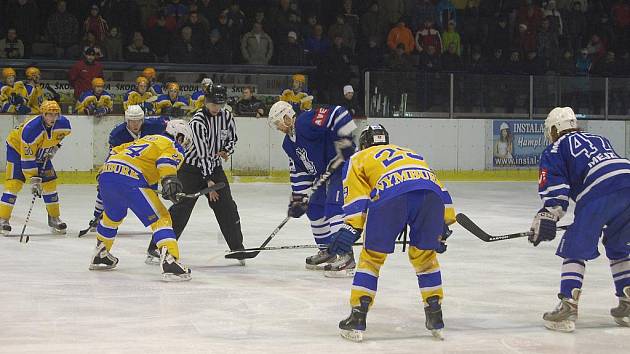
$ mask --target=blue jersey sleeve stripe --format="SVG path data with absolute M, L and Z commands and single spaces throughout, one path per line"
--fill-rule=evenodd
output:
M 327 128 L 332 130 L 332 128 L 336 119 L 336 114 L 338 110 L 342 108 L 343 107 L 337 106 L 333 109 L 333 111 L 328 118 L 327 127 Z
M 156 161 L 156 163 L 157 165 L 162 164 L 168 164 L 176 166 L 179 164 L 174 160 L 167 158 L 161 158 Z
M 623 174 L 630 174 L 630 169 L 619 169 L 602 175 L 596 179 L 584 189 L 581 193 L 577 195 L 576 199 L 576 203 L 583 197 L 595 186 L 605 180 L 612 177 Z
M 571 187 L 567 184 L 566 184 L 562 183 L 564 184 L 555 185 L 547 187 L 545 190 L 539 192 L 539 195 L 542 196 L 546 195 L 551 192 L 563 189 L 568 189 Z
M 361 199 L 345 205 L 343 207 L 344 213 L 347 215 L 351 214 L 355 214 L 364 212 L 367 208 L 369 201 L 368 199 Z

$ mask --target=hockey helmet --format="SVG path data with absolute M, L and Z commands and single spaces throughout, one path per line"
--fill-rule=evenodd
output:
M 5 79 L 9 77 L 15 77 L 16 75 L 16 73 L 14 69 L 10 68 L 3 68 L 2 71 L 2 75 L 3 79 Z
M 224 104 L 227 102 L 227 89 L 223 86 L 220 83 L 211 87 L 206 91 L 205 98 L 205 103 Z
M 91 83 L 93 88 L 98 87 L 104 87 L 105 83 L 103 79 L 98 77 L 93 79 L 92 79 Z
M 125 120 L 126 122 L 131 121 L 143 121 L 144 119 L 144 112 L 142 108 L 138 105 L 131 105 L 129 106 L 128 106 L 125 112 Z
M 60 114 L 61 110 L 59 104 L 55 101 L 51 100 L 47 100 L 42 103 L 40 107 L 40 112 L 41 110 L 42 115 L 47 113 Z
M 360 150 L 362 150 L 372 146 L 379 145 L 385 145 L 389 144 L 389 135 L 385 128 L 380 124 L 374 125 L 369 125 L 361 132 L 359 140 L 359 146 Z
M 175 119 L 167 122 L 166 129 L 165 128 L 166 133 L 170 135 L 186 150 L 192 143 L 193 132 L 187 122 L 181 119 Z M 179 141 L 181 137 L 181 142 Z
M 38 68 L 34 67 L 28 67 L 25 72 L 26 78 L 29 79 L 34 79 L 35 77 L 39 78 L 40 76 L 40 71 Z
M 148 87 L 149 82 L 145 77 L 141 76 L 138 76 L 135 81 L 137 85 L 141 85 L 139 84 L 144 83 L 145 86 Z
M 268 123 L 270 127 L 277 128 L 277 122 L 284 122 L 284 117 L 288 115 L 291 118 L 295 117 L 296 114 L 292 106 L 288 102 L 284 101 L 278 101 L 271 106 L 268 116 Z
M 294 74 L 292 77 L 293 81 L 297 81 L 301 83 L 305 83 L 306 80 L 305 75 L 299 74 Z
M 203 89 L 210 87 L 210 89 L 213 85 L 213 81 L 209 78 L 204 78 L 203 80 L 202 78 L 201 84 Z
M 578 129 L 577 119 L 573 110 L 569 107 L 556 107 L 549 113 L 544 123 L 545 132 L 545 136 L 549 141 L 553 141 L 551 136 L 552 128 L 555 127 L 558 133 L 559 133 L 565 130 L 574 129 Z
M 144 69 L 141 75 L 149 80 L 153 79 L 156 75 L 156 71 L 155 69 L 151 67 L 148 67 Z

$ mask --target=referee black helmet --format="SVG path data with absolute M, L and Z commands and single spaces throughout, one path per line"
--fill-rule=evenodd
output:
M 219 85 L 213 85 L 205 94 L 205 103 L 224 104 L 227 102 L 227 90 L 223 85 L 217 84 Z

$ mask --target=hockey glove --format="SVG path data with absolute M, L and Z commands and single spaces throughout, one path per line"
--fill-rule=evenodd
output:
M 35 176 L 30 178 L 31 192 L 34 196 L 39 197 L 41 197 L 43 192 L 42 182 L 42 178 L 40 177 Z
M 19 115 L 25 115 L 31 112 L 31 108 L 25 105 L 19 105 L 17 108 L 16 113 Z
M 342 156 L 345 161 L 349 160 L 352 155 L 353 155 L 355 151 L 355 147 L 353 141 L 349 138 L 341 138 L 335 142 L 335 145 L 338 155 Z
M 447 249 L 446 241 L 451 234 L 452 234 L 452 230 L 449 229 L 448 225 L 444 224 L 444 227 L 443 232 L 440 238 L 440 243 L 438 247 L 435 251 L 440 254 L 444 253 Z
M 352 251 L 352 247 L 354 243 L 360 238 L 362 231 L 361 229 L 356 229 L 350 225 L 344 224 L 339 231 L 336 232 L 331 235 L 331 241 L 328 247 L 328 254 L 337 254 L 339 255 L 346 254 Z
M 529 242 L 536 246 L 542 241 L 549 241 L 553 240 L 556 236 L 556 228 L 557 222 L 559 218 L 556 214 L 546 208 L 541 208 L 538 212 L 534 218 L 531 228 L 532 234 L 528 237 Z
M 288 216 L 295 218 L 299 218 L 307 212 L 308 206 L 308 198 L 306 194 L 296 193 L 291 194 L 290 202 L 288 208 Z
M 102 117 L 103 116 L 107 113 L 107 109 L 105 107 L 101 107 L 96 109 L 94 115 L 98 117 Z
M 175 175 L 170 175 L 172 176 L 167 176 L 163 178 L 161 182 L 162 188 L 162 197 L 175 203 L 179 202 L 179 197 L 176 195 L 183 192 L 183 186 L 182 184 Z
M 24 104 L 24 100 L 23 97 L 17 94 L 13 93 L 11 96 L 10 102 L 11 104 L 16 106 Z
M 93 104 L 89 104 L 85 109 L 85 113 L 89 115 L 93 115 L 94 114 L 96 110 L 96 106 Z

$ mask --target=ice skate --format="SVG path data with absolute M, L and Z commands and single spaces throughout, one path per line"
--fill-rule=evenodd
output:
M 163 280 L 169 282 L 183 281 L 187 281 L 191 280 L 191 271 L 185 266 L 179 263 L 168 251 L 167 247 L 162 247 L 161 252 L 161 258 L 160 256 L 161 263 Z
M 332 278 L 338 278 L 353 277 L 355 273 L 356 265 L 353 252 L 347 254 L 341 255 L 333 262 L 324 265 L 324 276 Z
M 440 340 L 444 340 L 443 333 L 444 324 L 442 316 L 442 311 L 438 296 L 433 296 L 426 299 L 427 303 L 424 308 L 425 314 L 425 324 L 426 328 L 430 331 L 435 338 Z
M 548 329 L 563 332 L 573 332 L 575 329 L 575 322 L 578 316 L 578 303 L 581 290 L 576 288 L 572 290 L 572 299 L 558 293 L 558 297 L 561 301 L 553 311 L 547 312 L 542 316 L 545 321 L 545 327 Z
M 104 243 L 100 241 L 97 241 L 97 244 L 92 261 L 89 267 L 90 270 L 109 270 L 115 268 L 118 262 L 118 258 L 114 257 L 106 248 Z
M 53 217 L 49 215 L 48 218 L 48 224 L 52 231 L 57 234 L 66 234 L 67 228 L 67 227 L 66 223 L 62 222 L 60 218 L 58 217 Z
M 156 247 L 154 248 L 150 246 L 147 250 L 147 255 L 145 260 L 145 264 L 150 265 L 157 265 L 161 264 L 160 258 L 160 254 Z
M 363 339 L 363 333 L 366 329 L 366 318 L 369 306 L 372 300 L 369 296 L 362 296 L 360 299 L 360 306 L 353 307 L 349 316 L 349 317 L 339 322 L 340 334 L 343 338 L 356 342 L 361 342 Z
M 313 270 L 323 270 L 326 264 L 334 261 L 337 257 L 336 255 L 332 255 L 328 253 L 326 249 L 320 249 L 316 255 L 310 256 L 306 258 L 306 269 Z
M 622 326 L 630 327 L 630 286 L 628 286 L 623 289 L 624 296 L 619 298 L 619 305 L 615 308 L 611 308 L 610 312 L 614 319 L 616 323 Z
M 12 229 L 9 223 L 9 220 L 1 218 L 0 219 L 0 235 L 8 236 L 9 232 L 11 232 Z

